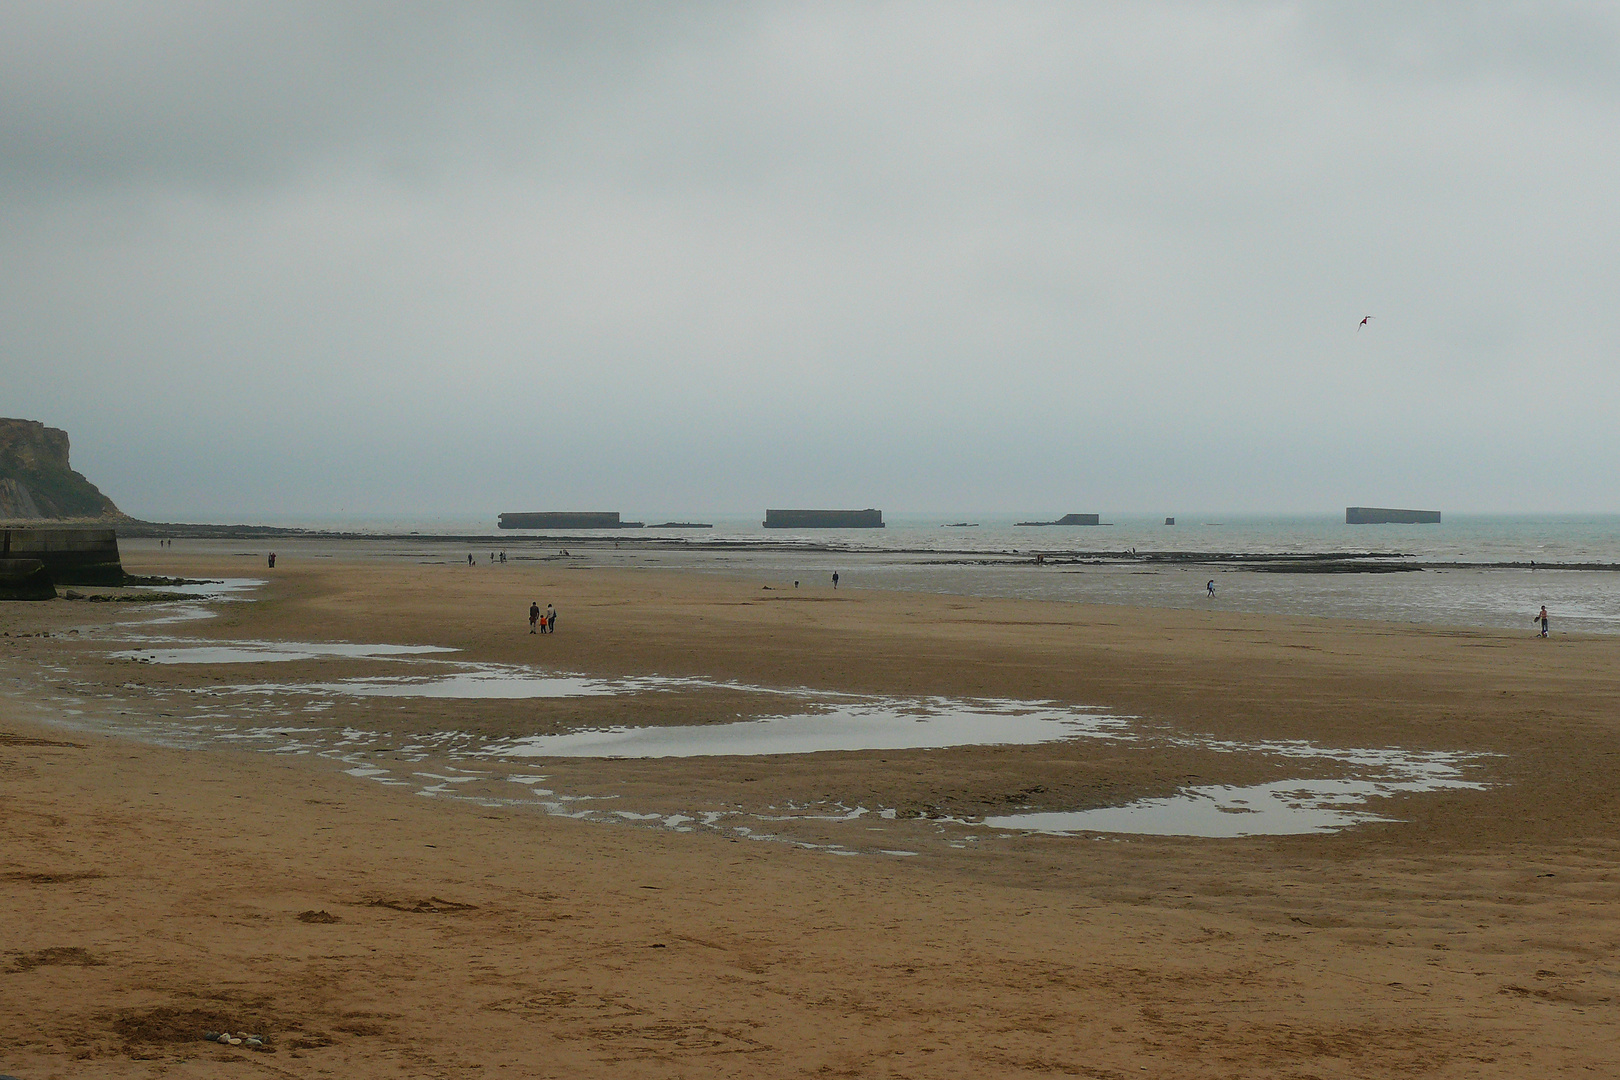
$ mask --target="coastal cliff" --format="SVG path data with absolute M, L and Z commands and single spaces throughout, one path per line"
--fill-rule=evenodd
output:
M 69 466 L 69 440 L 67 432 L 31 420 L 0 418 L 0 520 L 50 520 L 123 517 L 116 505 L 81 474 Z

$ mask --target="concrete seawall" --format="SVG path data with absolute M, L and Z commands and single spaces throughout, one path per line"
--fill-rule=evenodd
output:
M 108 528 L 14 528 L 0 530 L 0 560 L 38 560 L 53 583 L 113 586 L 124 584 L 125 579 L 118 548 L 116 530 Z

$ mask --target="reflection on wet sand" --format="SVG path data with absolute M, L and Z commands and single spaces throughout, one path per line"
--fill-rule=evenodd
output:
M 518 761 L 768 756 L 1026 745 L 1083 738 L 1190 746 L 1210 751 L 1327 763 L 1344 775 L 1241 785 L 1199 785 L 1173 795 L 1115 806 L 936 819 L 970 838 L 980 829 L 1055 834 L 1101 833 L 1225 837 L 1323 832 L 1391 819 L 1369 809 L 1370 800 L 1417 792 L 1483 787 L 1465 777 L 1472 755 L 1380 749 L 1335 749 L 1297 742 L 1231 742 L 1140 729 L 1132 719 L 1048 702 L 925 697 L 911 699 L 758 687 L 700 679 L 596 678 L 513 665 L 453 661 L 443 647 L 319 642 L 235 641 L 196 645 L 163 638 L 109 655 L 156 664 L 221 665 L 362 659 L 399 667 L 404 673 L 301 683 L 251 683 L 211 688 L 207 708 L 188 723 L 147 724 L 139 734 L 188 745 L 231 744 L 281 753 L 321 755 L 344 763 L 348 774 L 433 797 L 464 799 L 489 805 L 530 805 L 552 814 L 604 822 L 649 824 L 681 831 L 720 828 L 751 839 L 789 839 L 780 827 L 813 822 L 895 821 L 896 809 L 826 802 L 765 813 L 691 808 L 670 812 L 592 805 L 618 796 L 566 794 L 539 785 L 546 777 L 510 771 Z M 654 712 L 661 695 L 696 689 L 792 699 L 799 710 L 755 719 L 691 725 L 618 726 L 492 739 L 454 730 L 407 737 L 347 727 L 265 725 L 264 718 L 319 714 L 341 696 L 485 700 L 642 696 Z M 842 852 L 843 844 L 806 844 Z M 254 703 L 231 704 L 233 694 Z

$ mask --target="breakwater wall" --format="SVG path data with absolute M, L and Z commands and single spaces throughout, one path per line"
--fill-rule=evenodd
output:
M 499 514 L 498 527 L 502 529 L 605 529 L 644 528 L 644 522 L 622 522 L 619 512 L 511 512 Z
M 1071 513 L 1065 515 L 1061 518 L 1051 521 L 1027 521 L 1014 523 L 1017 526 L 1096 526 L 1100 524 L 1100 514 Z
M 38 560 L 51 581 L 57 584 L 123 585 L 126 576 L 121 564 L 116 530 L 108 528 L 13 528 L 0 530 L 0 560 Z
M 815 510 L 793 509 L 767 509 L 763 527 L 785 529 L 885 528 L 881 510 L 868 508 L 863 510 Z
M 1422 510 L 1364 507 L 1346 507 L 1346 524 L 1441 524 L 1441 512 L 1437 510 Z

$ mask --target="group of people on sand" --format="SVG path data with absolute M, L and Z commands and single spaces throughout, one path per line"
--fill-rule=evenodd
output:
M 537 602 L 532 602 L 529 611 L 530 634 L 538 633 L 545 634 L 554 633 L 557 615 L 554 607 L 549 602 L 543 614 Z

